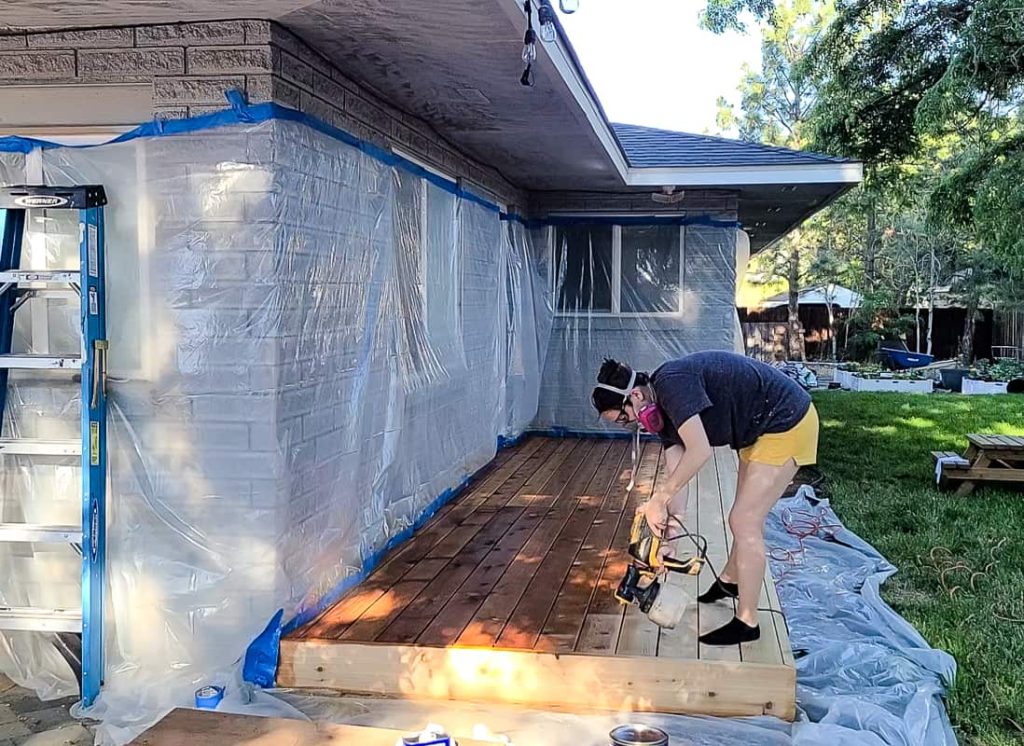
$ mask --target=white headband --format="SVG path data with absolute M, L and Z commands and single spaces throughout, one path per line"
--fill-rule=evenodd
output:
M 603 383 L 597 383 L 596 387 L 608 390 L 614 392 L 623 396 L 624 403 L 628 398 L 634 386 L 636 378 L 636 372 L 631 370 L 631 376 L 626 388 L 622 389 Z

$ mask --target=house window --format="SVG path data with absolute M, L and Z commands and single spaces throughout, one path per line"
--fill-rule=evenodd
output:
M 607 314 L 631 316 L 676 315 L 682 312 L 684 228 L 676 225 L 628 225 L 595 224 L 552 228 L 553 248 L 552 278 L 558 298 L 558 309 L 561 314 Z
M 608 225 L 564 227 L 556 229 L 554 266 L 557 285 L 560 289 L 558 307 L 562 312 L 612 311 L 613 226 Z

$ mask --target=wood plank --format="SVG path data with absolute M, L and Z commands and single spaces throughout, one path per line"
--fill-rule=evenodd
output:
M 418 557 L 428 560 L 444 560 L 445 564 L 435 573 L 428 586 L 430 593 L 453 592 L 473 568 L 467 567 L 465 558 L 459 560 L 465 548 L 485 531 L 489 538 L 494 532 L 509 528 L 503 521 L 498 527 L 487 528 L 496 514 L 491 508 L 503 509 L 512 497 L 506 488 L 509 483 L 518 484 L 520 489 L 532 489 L 534 483 L 541 480 L 577 446 L 574 442 L 546 439 L 539 447 L 520 460 L 505 482 L 486 488 L 492 491 L 483 504 L 467 508 L 471 511 L 461 521 L 424 553 L 412 548 L 403 560 L 406 567 L 402 579 L 419 564 L 410 564 Z M 370 613 L 371 618 L 368 624 L 357 624 L 358 618 L 351 622 L 351 631 L 339 625 L 351 614 L 335 619 L 336 625 L 330 633 L 319 635 L 336 639 L 371 640 L 383 633 L 401 614 L 406 614 L 405 621 L 387 635 L 411 634 L 415 625 L 421 622 L 425 625 L 436 612 L 435 603 L 444 604 L 449 596 L 422 600 L 408 598 L 408 591 L 416 586 L 405 584 L 397 594 L 387 594 L 387 583 L 392 574 L 383 572 L 370 577 L 370 589 L 378 591 L 382 604 L 374 602 L 361 613 Z M 415 606 L 411 611 L 395 602 L 399 599 L 406 605 Z M 381 609 L 386 609 L 391 618 L 381 618 Z M 413 642 L 415 638 L 402 638 L 394 641 Z M 441 577 L 449 572 L 455 573 L 450 577 Z M 414 573 L 422 576 L 426 570 Z
M 968 434 L 967 439 L 969 443 L 983 449 L 991 447 L 992 444 L 988 436 L 984 434 L 978 434 Z
M 624 607 L 624 614 L 615 651 L 618 656 L 632 655 L 653 657 L 657 655 L 659 634 L 660 628 L 654 623 L 634 603 Z M 655 487 L 660 463 L 664 460 L 663 449 L 650 443 L 650 447 L 645 450 L 644 457 L 637 474 L 636 485 L 631 499 L 635 496 L 637 506 L 651 498 Z M 626 549 L 628 542 L 628 537 L 621 546 Z
M 266 746 L 327 746 L 333 744 L 358 744 L 362 746 L 394 746 L 405 733 L 390 729 L 334 723 L 273 718 L 178 708 L 171 711 L 155 725 L 130 742 L 129 746 L 206 746 L 212 744 L 227 746 L 255 745 Z M 483 742 L 459 737 L 458 744 L 468 746 L 482 746 Z
M 371 575 L 334 605 L 309 624 L 291 633 L 290 637 L 324 637 L 338 639 L 349 625 L 386 594 L 389 588 L 402 579 L 421 562 L 438 542 L 442 541 L 472 515 L 478 506 L 488 497 L 527 459 L 549 440 L 537 438 L 523 443 L 515 454 L 509 448 L 509 456 L 500 467 L 444 508 L 412 537 L 391 552 Z
M 576 648 L 578 652 L 596 654 L 614 654 L 618 641 L 626 608 L 616 600 L 614 593 L 630 561 L 627 550 L 634 514 L 639 501 L 638 491 L 636 487 L 628 496 L 624 492 L 619 503 L 609 503 L 608 517 L 614 512 L 618 516 L 613 541 L 602 566 L 601 573 L 589 604 Z M 640 465 L 660 456 L 661 445 L 645 442 L 639 455 Z M 632 457 L 625 462 L 632 468 Z
M 496 646 L 504 648 L 531 648 L 536 644 L 554 602 L 600 506 L 596 501 L 587 502 L 578 498 L 572 501 L 571 512 L 551 549 L 544 557 L 496 642 Z M 610 441 L 604 441 L 594 449 L 594 460 L 590 462 L 573 492 L 577 491 L 591 480 L 610 447 Z
M 1024 469 L 1016 468 L 982 467 L 973 466 L 969 469 L 953 471 L 946 475 L 948 479 L 955 481 L 982 481 L 1005 482 L 1024 482 Z
M 595 452 L 596 444 L 592 441 L 584 441 L 572 461 L 566 463 L 555 476 L 552 491 L 556 495 L 553 506 L 547 511 L 529 539 L 511 562 L 484 601 L 474 613 L 457 640 L 458 645 L 488 646 L 495 644 L 565 524 L 577 500 L 575 493 L 589 479 L 602 455 L 601 451 Z
M 795 671 L 792 667 L 720 661 L 557 654 L 533 651 L 484 648 L 444 648 L 352 643 L 312 640 L 283 640 L 277 685 L 284 687 L 331 688 L 354 693 L 421 699 L 508 703 L 548 709 L 603 710 L 614 712 L 649 711 L 727 716 L 773 715 L 791 721 L 795 714 Z
M 727 561 L 728 551 L 726 522 L 724 518 L 724 509 L 715 460 L 711 458 L 697 474 L 697 484 L 699 505 L 698 512 L 699 533 L 705 537 L 708 543 L 708 558 L 718 572 L 722 571 Z M 700 604 L 698 611 L 699 630 L 702 635 L 728 623 L 735 614 L 735 600 L 725 599 L 712 604 Z M 741 661 L 740 646 L 711 646 L 699 644 L 698 653 L 701 660 Z M 702 572 L 702 592 L 714 582 L 713 574 Z
M 517 502 L 516 497 L 509 501 L 509 507 L 526 507 L 526 509 L 495 546 L 485 557 L 459 590 L 445 605 L 417 639 L 418 644 L 449 645 L 455 642 L 506 570 L 508 565 L 522 549 L 546 513 L 571 482 L 570 478 L 562 477 L 569 469 L 563 469 L 559 474 L 552 474 L 538 492 L 524 489 L 533 493 Z M 586 453 L 581 447 L 575 453 Z
M 619 510 L 609 516 L 609 504 L 619 506 L 629 480 L 629 468 L 623 466 L 629 464 L 629 446 L 625 441 L 620 441 L 612 444 L 604 458 L 603 463 L 580 500 L 582 505 L 600 500 L 600 505 L 553 605 L 535 648 L 540 650 L 566 652 L 574 650 L 582 628 L 586 611 L 600 576 L 603 560 L 609 549 L 616 529 Z
M 358 639 L 397 643 L 413 642 L 473 572 L 486 555 L 524 511 L 523 507 L 506 507 L 498 510 L 493 519 L 484 526 L 463 551 L 448 564 L 435 579 L 425 586 L 415 599 L 399 608 L 399 612 L 385 629 L 374 637 L 345 637 L 345 639 Z

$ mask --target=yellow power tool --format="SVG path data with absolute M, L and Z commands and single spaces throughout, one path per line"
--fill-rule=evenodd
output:
M 657 577 L 665 572 L 674 572 L 694 576 L 699 573 L 706 561 L 706 547 L 695 541 L 698 551 L 696 555 L 684 559 L 666 555 L 661 551 L 665 540 L 657 535 L 652 529 L 643 513 L 637 513 L 633 523 L 628 551 L 633 560 L 616 589 L 615 596 L 623 604 L 635 603 L 654 622 L 663 628 L 673 628 L 681 619 L 690 599 L 687 593 L 680 587 L 668 584 Z

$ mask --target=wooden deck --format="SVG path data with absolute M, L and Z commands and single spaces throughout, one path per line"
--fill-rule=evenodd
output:
M 795 672 L 784 621 L 779 614 L 761 612 L 762 637 L 758 642 L 725 648 L 698 645 L 697 635 L 727 622 L 735 612 L 731 603 L 691 604 L 682 623 L 674 630 L 661 630 L 634 606 L 621 606 L 612 595 L 628 561 L 625 553 L 634 507 L 651 494 L 664 468 L 660 446 L 646 443 L 641 454 L 636 487 L 627 501 L 631 449 L 626 441 L 530 438 L 515 448 L 504 451 L 461 497 L 444 507 L 422 530 L 392 553 L 371 576 L 320 617 L 283 639 L 278 684 L 405 697 L 507 702 L 578 709 L 643 710 L 731 715 L 772 714 L 789 720 L 794 716 Z M 718 569 L 724 565 L 730 540 L 725 518 L 735 492 L 736 462 L 733 452 L 720 449 L 697 477 L 688 505 L 687 526 L 708 538 L 710 559 Z M 694 597 L 714 580 L 707 569 L 697 578 L 672 576 L 669 582 L 681 584 Z M 773 581 L 766 575 L 760 607 L 780 609 Z

